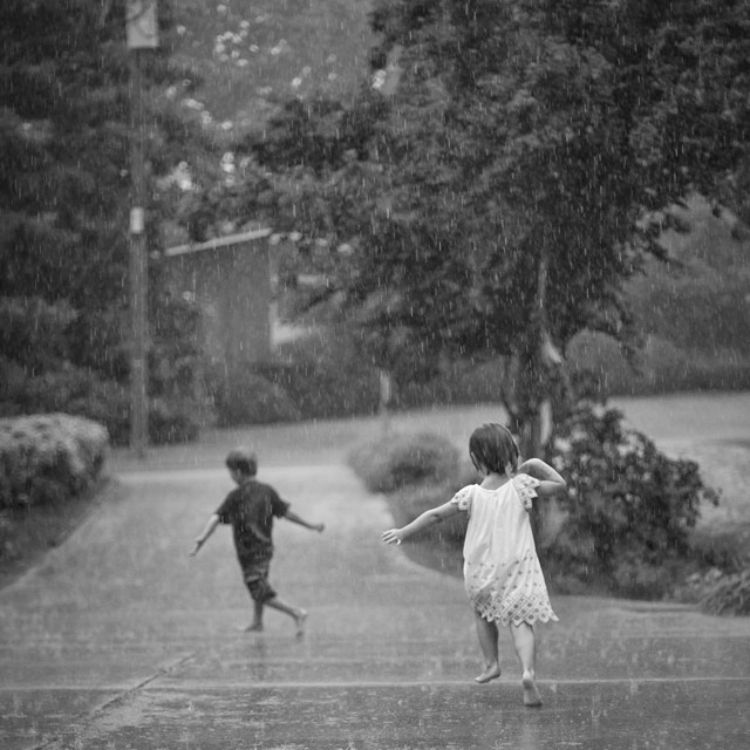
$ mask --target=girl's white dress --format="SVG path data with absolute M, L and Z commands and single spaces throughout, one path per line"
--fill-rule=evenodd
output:
M 496 490 L 487 490 L 476 484 L 462 488 L 451 500 L 459 509 L 469 512 L 469 520 L 463 547 L 465 587 L 473 608 L 485 619 L 502 625 L 554 621 L 558 619 L 551 607 L 545 582 L 535 547 L 529 514 L 539 481 L 526 474 L 517 474 Z

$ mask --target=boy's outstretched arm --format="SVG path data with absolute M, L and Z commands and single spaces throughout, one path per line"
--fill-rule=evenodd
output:
M 541 483 L 537 490 L 540 495 L 553 495 L 563 491 L 566 487 L 566 481 L 553 467 L 540 459 L 536 458 L 532 458 L 523 462 L 517 469 L 518 472 L 527 474 L 539 480 Z
M 292 522 L 314 531 L 322 532 L 325 528 L 324 523 L 312 524 L 303 519 L 291 510 L 288 510 L 283 517 Z
M 191 556 L 195 556 L 208 538 L 209 538 L 219 524 L 220 520 L 218 515 L 212 514 L 204 530 L 195 540 L 195 545 L 193 549 L 190 553 Z

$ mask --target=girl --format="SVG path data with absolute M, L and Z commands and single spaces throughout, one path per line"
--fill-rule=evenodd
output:
M 519 450 L 511 433 L 500 424 L 486 424 L 472 432 L 469 443 L 470 458 L 482 477 L 482 483 L 463 487 L 449 502 L 425 512 L 404 527 L 385 531 L 381 538 L 387 544 L 398 544 L 416 532 L 462 511 L 470 514 L 463 547 L 465 588 L 474 611 L 476 628 L 485 668 L 474 680 L 482 685 L 501 675 L 498 654 L 498 625 L 508 625 L 523 670 L 522 681 L 524 703 L 528 706 L 541 706 L 541 700 L 535 681 L 535 644 L 534 623 L 559 619 L 552 610 L 536 551 L 529 516 L 533 497 L 549 497 L 566 489 L 565 481 L 554 469 L 539 459 L 530 459 L 518 465 Z

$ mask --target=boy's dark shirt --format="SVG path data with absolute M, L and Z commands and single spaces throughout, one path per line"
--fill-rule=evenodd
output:
M 281 499 L 273 487 L 250 478 L 231 491 L 216 512 L 221 522 L 232 525 L 236 553 L 241 566 L 271 559 L 273 553 L 272 534 L 273 518 L 285 516 L 290 505 Z

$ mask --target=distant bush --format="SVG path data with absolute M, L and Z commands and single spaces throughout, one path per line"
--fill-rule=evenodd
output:
M 717 582 L 710 587 L 708 592 L 701 601 L 701 608 L 709 614 L 750 615 L 750 568 L 729 576 L 719 578 Z
M 104 463 L 108 444 L 108 434 L 103 426 L 92 421 L 60 414 L 19 417 L 15 419 L 0 419 L 0 507 L 12 508 L 65 500 L 86 490 L 98 477 Z
M 262 369 L 263 375 L 283 390 L 305 419 L 320 418 L 331 418 L 375 413 L 378 407 L 379 389 L 377 372 L 373 365 L 357 350 L 351 332 L 338 326 L 328 330 L 318 331 L 279 347 L 274 363 Z
M 558 468 L 568 481 L 568 494 L 559 502 L 565 517 L 560 531 L 543 552 L 555 580 L 564 587 L 566 579 L 589 585 L 601 585 L 616 594 L 651 598 L 666 595 L 674 585 L 679 572 L 693 556 L 690 539 L 697 520 L 701 501 L 717 502 L 716 493 L 702 483 L 696 462 L 667 458 L 644 434 L 623 428 L 621 412 L 583 402 L 567 421 L 558 427 L 548 450 L 547 460 Z
M 194 441 L 198 438 L 201 424 L 195 412 L 195 404 L 191 402 L 186 402 L 164 399 L 150 399 L 148 406 L 148 430 L 150 442 L 155 445 L 184 443 Z
M 115 446 L 127 446 L 131 440 L 130 425 L 131 395 L 128 389 L 111 382 L 96 383 L 85 397 L 72 400 L 66 404 L 66 411 L 71 414 L 78 415 L 101 422 L 107 429 L 110 435 L 111 444 Z M 148 439 L 152 445 L 176 444 L 197 441 L 203 422 L 203 417 L 198 404 L 194 401 L 176 398 L 149 398 L 147 406 L 147 419 Z
M 443 437 L 427 433 L 388 436 L 360 446 L 349 455 L 349 463 L 370 491 L 387 493 L 396 524 L 404 525 L 429 509 L 445 502 L 461 487 L 476 480 L 476 472 L 470 465 L 459 462 L 459 455 L 455 446 Z M 465 514 L 459 514 L 444 522 L 426 530 L 421 536 L 439 546 L 438 557 L 445 556 L 459 557 L 467 521 Z
M 378 404 L 378 380 L 376 371 L 356 352 L 350 333 L 337 328 L 314 332 L 278 347 L 270 361 L 249 366 L 245 374 L 228 383 L 221 369 L 208 373 L 208 388 L 220 426 L 296 421 L 303 419 L 331 418 L 374 413 Z
M 39 298 L 15 297 L 0 297 L 0 351 L 6 360 L 13 361 L 30 373 L 39 373 L 57 366 L 59 362 L 67 357 L 67 342 L 64 334 L 66 329 L 76 317 L 76 313 L 68 304 L 61 302 L 50 304 Z
M 681 209 L 673 206 L 672 213 L 685 222 L 688 232 L 666 231 L 660 239 L 670 258 L 667 262 L 652 259 L 645 264 L 643 274 L 638 274 L 626 285 L 639 327 L 644 331 L 670 341 L 681 349 L 692 350 L 711 356 L 718 350 L 733 350 L 746 356 L 750 354 L 750 306 L 747 301 L 750 293 L 750 275 L 747 262 L 748 244 L 733 235 L 731 226 L 725 217 L 716 214 L 709 202 L 697 195 L 688 197 L 687 206 Z
M 123 436 L 127 441 L 128 427 L 128 399 L 125 389 L 112 381 L 102 381 L 92 371 L 64 365 L 62 369 L 44 372 L 38 375 L 29 375 L 27 371 L 14 362 L 0 358 L 0 417 L 42 414 L 65 413 L 90 419 L 105 425 L 113 444 L 121 444 Z
M 130 439 L 130 389 L 113 381 L 99 379 L 95 373 L 68 365 L 63 369 L 29 377 L 19 365 L 0 358 L 0 417 L 19 417 L 23 415 L 63 413 L 92 420 L 103 425 L 107 430 L 112 445 L 127 445 Z M 176 398 L 154 398 L 149 401 L 148 429 L 150 441 L 154 444 L 187 442 L 197 439 L 201 424 L 201 414 L 195 402 Z
M 639 396 L 702 390 L 723 390 L 732 391 L 750 389 L 750 357 L 735 350 L 689 350 L 679 348 L 668 340 L 655 336 L 648 337 L 644 347 L 638 354 L 635 363 L 628 362 L 616 341 L 603 334 L 584 332 L 574 338 L 568 348 L 568 363 L 572 377 L 577 380 L 585 379 L 589 385 L 589 392 L 600 397 L 619 395 Z
M 113 445 L 126 445 L 130 438 L 130 393 L 128 383 L 128 360 L 126 348 L 119 340 L 123 326 L 123 313 L 114 309 L 80 314 L 63 303 L 49 304 L 38 298 L 0 298 L 0 417 L 60 413 L 87 418 L 105 425 Z M 196 336 L 198 313 L 194 306 L 179 300 L 160 304 L 154 322 L 153 340 L 149 355 L 149 439 L 154 444 L 189 441 L 196 439 L 207 410 L 195 394 L 199 389 L 195 380 L 199 357 Z
M 454 481 L 459 469 L 459 457 L 457 448 L 447 439 L 428 433 L 418 434 L 397 434 L 385 436 L 379 440 L 356 448 L 349 456 L 349 463 L 363 480 L 370 491 L 390 493 L 404 487 L 423 483 L 436 484 L 448 481 Z
M 420 382 L 413 380 L 399 384 L 394 393 L 393 407 L 397 409 L 417 408 L 437 404 L 472 404 L 497 401 L 499 392 L 498 383 L 503 370 L 500 359 L 478 362 L 461 360 L 444 364 L 439 376 L 425 382 Z
M 577 335 L 568 346 L 567 363 L 572 379 L 577 383 L 586 382 L 587 393 L 602 398 L 614 396 L 643 396 L 692 391 L 727 391 L 750 390 L 750 356 L 735 349 L 682 349 L 660 336 L 649 336 L 633 362 L 629 362 L 614 339 L 602 334 L 585 331 Z M 459 361 L 446 364 L 438 376 L 425 382 L 413 381 L 396 385 L 392 407 L 397 410 L 441 404 L 472 404 L 497 401 L 502 370 L 502 362 L 498 359 L 479 362 Z
M 208 391 L 212 396 L 218 426 L 223 427 L 252 424 L 260 424 L 295 421 L 302 419 L 302 414 L 283 388 L 256 372 L 249 369 L 242 378 L 235 380 L 231 385 L 217 377 Z

